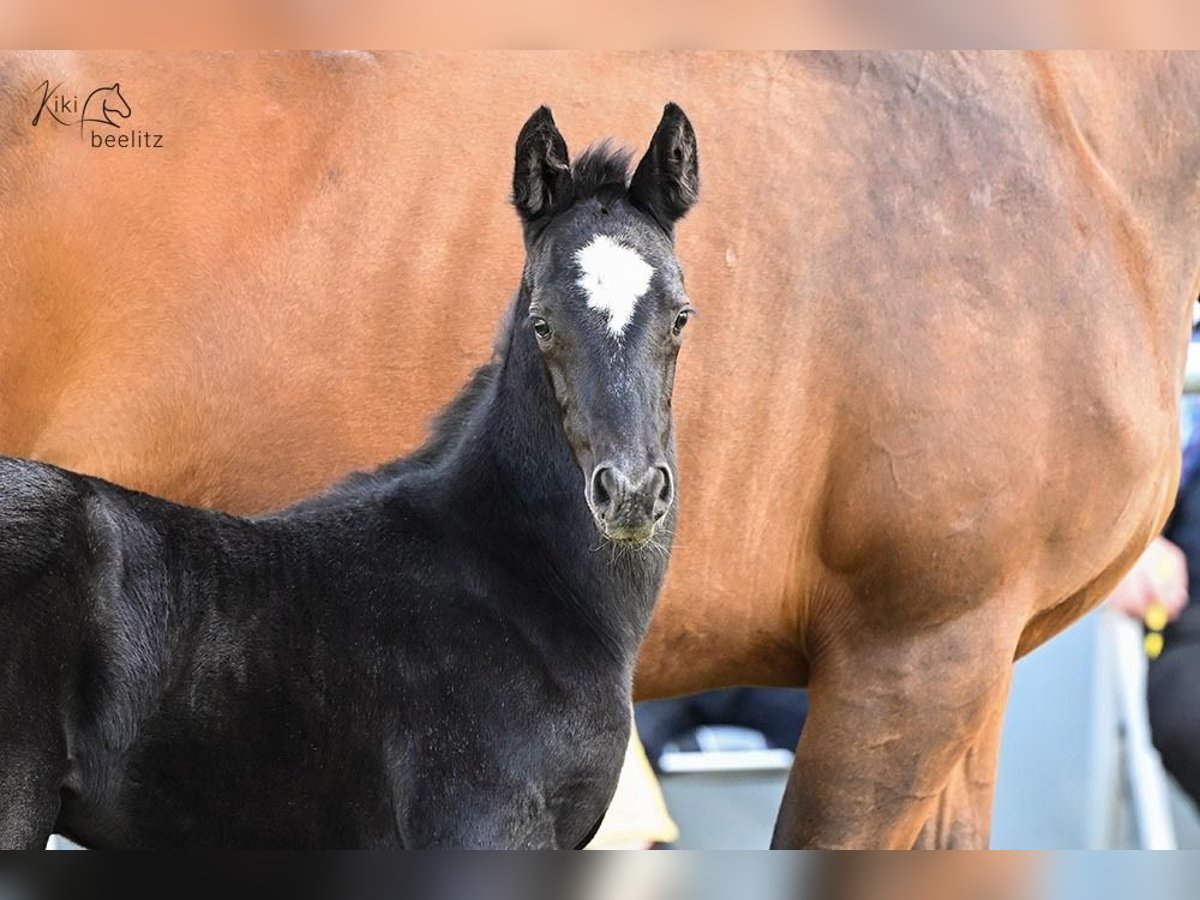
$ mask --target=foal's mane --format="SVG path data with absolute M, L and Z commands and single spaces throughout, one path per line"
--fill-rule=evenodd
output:
M 487 363 L 477 368 L 452 401 L 434 415 L 426 441 L 400 462 L 431 466 L 440 461 L 456 444 L 471 420 L 474 412 L 490 395 L 490 390 L 503 363 L 502 359 L 494 358 Z
M 515 305 L 515 298 L 503 318 L 493 345 L 493 354 L 490 360 L 477 368 L 452 400 L 434 415 L 425 442 L 407 455 L 387 462 L 371 470 L 351 473 L 320 494 L 294 505 L 291 509 L 323 507 L 328 501 L 370 495 L 377 488 L 385 487 L 401 474 L 418 469 L 434 467 L 451 453 L 468 427 L 476 410 L 489 401 L 499 372 L 502 368 L 511 334 Z
M 421 465 L 435 465 L 455 445 L 471 421 L 474 411 L 489 399 L 498 374 L 503 367 L 512 334 L 517 298 L 513 296 L 502 318 L 494 339 L 491 359 L 475 370 L 454 398 L 433 416 L 426 441 L 406 457 L 396 462 L 409 462 Z

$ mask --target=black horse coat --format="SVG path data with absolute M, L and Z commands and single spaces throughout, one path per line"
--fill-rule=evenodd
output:
M 632 664 L 666 566 L 664 554 L 603 546 L 581 496 L 581 479 L 529 334 L 522 330 L 503 359 L 481 370 L 445 416 L 431 444 L 412 458 L 352 479 L 323 497 L 266 518 L 245 519 L 173 504 L 47 465 L 0 459 L 0 844 L 37 847 L 53 829 L 93 847 L 186 847 L 577 846 L 589 839 L 611 799 L 629 731 Z

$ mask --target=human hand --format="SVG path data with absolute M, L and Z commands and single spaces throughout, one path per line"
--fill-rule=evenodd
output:
M 1177 546 L 1160 536 L 1155 538 L 1110 596 L 1109 601 L 1116 609 L 1135 619 L 1144 620 L 1152 605 L 1158 604 L 1166 614 L 1168 622 L 1176 619 L 1188 601 L 1187 559 Z

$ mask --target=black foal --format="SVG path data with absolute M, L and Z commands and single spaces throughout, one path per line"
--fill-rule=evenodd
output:
M 695 136 L 684 114 L 671 104 L 631 180 L 627 155 L 599 147 L 570 166 L 564 141 L 545 107 L 531 117 L 517 142 L 513 200 L 524 223 L 528 259 L 494 362 L 478 371 L 418 453 L 277 514 L 251 520 L 178 505 L 46 465 L 4 458 L 0 466 L 0 846 L 39 847 L 54 830 L 92 847 L 575 847 L 588 841 L 611 799 L 629 731 L 632 666 L 663 577 L 674 518 L 675 466 L 670 402 L 677 351 L 690 310 L 673 248 L 672 225 L 694 203 L 697 187 Z

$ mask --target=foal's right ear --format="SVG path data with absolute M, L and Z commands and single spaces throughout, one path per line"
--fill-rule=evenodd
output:
M 516 143 L 512 201 L 523 221 L 528 224 L 551 216 L 567 208 L 572 202 L 574 189 L 567 147 L 548 107 L 542 105 L 526 122 L 520 133 Z

